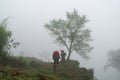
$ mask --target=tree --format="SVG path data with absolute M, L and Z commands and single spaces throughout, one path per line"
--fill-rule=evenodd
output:
M 55 40 L 58 44 L 66 47 L 68 51 L 67 61 L 68 59 L 69 61 L 72 52 L 74 51 L 82 56 L 83 58 L 87 59 L 90 57 L 86 54 L 90 51 L 91 51 L 92 47 L 89 44 L 89 43 L 92 39 L 91 38 L 90 32 L 92 32 L 87 28 L 85 27 L 85 23 L 86 23 L 90 20 L 88 20 L 85 15 L 81 16 L 80 17 L 78 13 L 75 9 L 74 11 L 70 13 L 71 12 L 67 12 L 67 16 L 66 14 L 67 19 L 65 20 L 62 19 L 56 20 L 55 19 L 51 20 L 49 24 L 45 24 L 44 26 L 49 30 L 51 34 L 55 39 Z
M 16 48 L 20 43 L 15 41 L 15 40 L 11 38 L 12 34 L 13 33 L 9 30 L 8 30 L 7 26 L 7 22 L 8 18 L 4 19 L 0 24 L 0 58 L 4 58 L 9 54 L 9 50 L 13 47 Z
M 116 69 L 120 72 L 120 49 L 119 49 L 115 51 L 114 50 L 110 50 L 108 54 L 108 62 L 106 66 L 105 65 L 105 69 L 108 67 L 112 66 L 112 67 Z

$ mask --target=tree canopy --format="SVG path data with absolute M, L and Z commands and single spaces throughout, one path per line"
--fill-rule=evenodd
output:
M 64 46 L 67 48 L 68 52 L 67 60 L 69 60 L 71 53 L 74 51 L 82 56 L 83 58 L 87 59 L 90 57 L 86 54 L 93 48 L 89 45 L 89 43 L 92 39 L 91 38 L 90 31 L 91 33 L 90 29 L 85 27 L 85 22 L 86 24 L 89 20 L 85 17 L 87 16 L 85 15 L 80 16 L 76 10 L 72 11 L 74 12 L 67 12 L 66 18 L 67 16 L 66 20 L 61 19 L 57 20 L 54 19 L 50 21 L 50 23 L 43 25 L 50 31 L 51 35 L 55 38 L 55 40 L 59 45 Z
M 14 47 L 15 48 L 21 43 L 14 41 L 15 40 L 11 38 L 12 34 L 12 31 L 9 30 L 7 26 L 8 25 L 7 22 L 7 18 L 3 20 L 0 24 L 0 59 L 2 57 L 3 58 L 7 56 L 8 52 L 10 49 L 10 48 Z

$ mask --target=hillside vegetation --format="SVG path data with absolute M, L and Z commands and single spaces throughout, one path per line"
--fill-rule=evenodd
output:
M 44 62 L 40 60 L 33 57 L 18 57 L 12 56 L 8 58 L 5 59 L 7 60 L 0 60 L 0 80 L 93 80 L 94 78 L 94 73 L 92 69 L 88 69 L 81 67 L 79 67 L 79 63 L 76 61 L 70 60 L 63 63 L 59 63 L 57 66 L 56 71 L 53 70 L 53 63 L 51 62 Z

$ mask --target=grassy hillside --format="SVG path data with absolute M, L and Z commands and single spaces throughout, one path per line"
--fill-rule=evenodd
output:
M 16 57 L 12 58 L 14 57 L 8 59 L 10 60 L 8 62 L 6 59 L 5 63 L 4 63 L 0 61 L 0 80 L 93 80 L 94 76 L 94 73 L 92 69 L 81 68 L 79 67 L 79 63 L 76 61 L 72 61 L 74 60 L 67 61 L 64 63 L 59 63 L 56 68 L 56 71 L 53 70 L 53 63 L 49 62 L 44 62 L 35 58 L 31 57 Z

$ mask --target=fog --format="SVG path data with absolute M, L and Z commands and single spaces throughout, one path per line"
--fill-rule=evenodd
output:
M 82 15 L 86 14 L 87 18 L 91 21 L 86 24 L 87 28 L 88 26 L 92 31 L 92 33 L 91 33 L 93 40 L 91 44 L 94 48 L 90 54 L 91 60 L 87 61 L 84 60 L 75 53 L 72 54 L 71 59 L 74 59 L 79 61 L 80 62 L 80 66 L 83 66 L 89 68 L 93 68 L 96 76 L 98 80 L 119 80 L 120 78 L 120 74 L 118 71 L 111 67 L 104 71 L 104 66 L 106 65 L 107 59 L 107 55 L 109 50 L 115 50 L 120 49 L 120 33 L 119 35 L 120 29 L 120 1 L 118 0 L 0 0 L 0 21 L 7 17 L 9 17 L 9 22 L 8 26 L 9 26 L 13 33 L 13 37 L 18 41 L 22 43 L 21 44 L 15 51 L 14 49 L 14 55 L 19 55 L 22 50 L 24 52 L 24 56 L 30 56 L 38 58 L 44 60 L 48 61 L 52 61 L 51 56 L 52 52 L 56 49 L 61 50 L 59 49 L 64 49 L 64 47 L 60 47 L 52 41 L 55 39 L 49 35 L 47 30 L 44 27 L 44 25 L 53 19 L 58 19 L 60 18 L 65 19 L 66 17 L 66 11 L 71 12 L 74 8 L 78 11 L 80 15 Z

